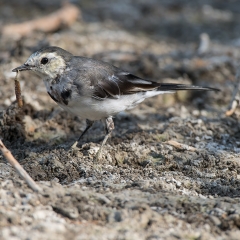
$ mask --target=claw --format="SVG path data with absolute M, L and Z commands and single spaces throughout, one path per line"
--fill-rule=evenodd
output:
M 77 140 L 71 147 L 72 150 L 77 148 L 78 142 Z

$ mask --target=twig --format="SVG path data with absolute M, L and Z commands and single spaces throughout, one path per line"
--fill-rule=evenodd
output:
M 19 71 L 16 72 L 15 83 L 15 92 L 16 98 L 18 105 L 20 108 L 23 107 L 23 103 L 21 93 L 21 88 L 20 83 L 18 79 L 18 73 Z
M 193 151 L 193 152 L 197 150 L 197 149 L 191 146 L 184 144 L 182 144 L 178 142 L 173 140 L 168 140 L 170 141 L 164 142 L 175 147 L 182 150 Z
M 10 151 L 6 148 L 2 141 L 0 139 L 0 149 L 7 160 L 16 170 L 20 176 L 24 179 L 31 189 L 37 192 L 40 192 L 41 190 L 40 188 L 28 174 L 22 167 L 18 162 L 13 156 Z
M 35 30 L 41 31 L 44 32 L 51 32 L 56 30 L 62 26 L 62 25 L 69 26 L 74 22 L 76 21 L 80 12 L 78 8 L 74 5 L 70 4 L 65 4 L 61 9 L 47 16 L 37 19 L 16 24 L 11 24 L 7 25 L 2 28 L 2 34 L 4 35 L 20 37 L 25 36 L 31 33 Z
M 231 102 L 228 109 L 230 109 L 225 112 L 226 117 L 227 116 L 230 116 L 234 113 L 236 109 L 239 104 L 240 98 L 240 88 L 239 90 L 240 82 L 240 68 L 238 68 L 235 78 L 234 90 L 233 93 Z

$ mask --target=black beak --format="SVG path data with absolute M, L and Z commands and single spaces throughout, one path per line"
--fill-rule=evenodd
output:
M 32 67 L 26 64 L 24 64 L 12 70 L 12 72 L 22 71 L 31 70 L 32 68 Z

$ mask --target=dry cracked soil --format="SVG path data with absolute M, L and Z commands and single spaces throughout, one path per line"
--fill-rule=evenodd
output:
M 235 76 L 240 56 L 240 13 L 239 1 L 221 1 L 207 0 L 187 1 L 181 0 L 159 1 L 155 0 L 145 1 L 130 0 L 116 1 L 105 0 L 101 1 L 74 1 L 81 11 L 81 15 L 75 23 L 69 27 L 62 27 L 54 33 L 34 32 L 26 37 L 18 38 L 1 35 L 0 48 L 0 136 L 4 143 L 23 167 L 42 189 L 41 193 L 33 192 L 17 174 L 1 154 L 0 159 L 0 239 L 7 240 L 74 239 L 149 239 L 197 239 L 202 240 L 221 239 L 240 239 L 240 136 L 239 107 L 232 116 L 224 115 L 231 101 L 235 83 Z M 221 92 L 184 92 L 159 96 L 146 100 L 133 110 L 118 114 L 114 119 L 116 129 L 104 148 L 102 160 L 96 161 L 95 155 L 105 134 L 102 122 L 97 122 L 83 139 L 78 149 L 73 151 L 70 147 L 85 127 L 85 121 L 63 111 L 48 97 L 42 79 L 31 73 L 21 73 L 19 77 L 25 106 L 20 110 L 16 104 L 14 92 L 14 74 L 11 70 L 23 63 L 31 53 L 46 45 L 59 46 L 77 55 L 96 58 L 109 62 L 143 78 L 166 82 L 171 81 L 220 88 Z M 21 22 L 47 15 L 60 7 L 60 1 L 4 1 L 0 2 L 0 18 L 1 26 L 11 23 Z M 188 149 L 179 149 L 169 144 L 170 140 L 193 147 Z M 207 47 L 203 48 L 204 40 L 200 41 L 201 36 L 207 38 Z

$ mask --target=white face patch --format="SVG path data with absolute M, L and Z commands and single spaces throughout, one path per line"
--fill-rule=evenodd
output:
M 32 66 L 32 70 L 40 75 L 48 78 L 49 79 L 53 79 L 57 77 L 59 75 L 61 75 L 64 70 L 66 66 L 65 62 L 62 56 L 58 55 L 56 52 L 52 52 L 48 53 L 46 52 L 42 53 L 40 52 L 36 52 L 32 54 L 26 62 L 27 65 Z M 49 61 L 45 64 L 41 63 L 41 62 L 43 58 L 47 58 L 48 60 Z
M 50 59 L 58 57 L 60 57 L 54 52 L 50 53 L 48 53 L 44 56 Z
M 55 78 L 57 75 L 61 75 L 64 70 L 66 66 L 66 64 L 62 56 L 60 56 L 55 53 L 49 53 L 45 55 L 49 60 L 49 62 L 45 65 L 42 66 L 44 71 L 45 71 L 47 75 L 53 77 L 51 78 Z

